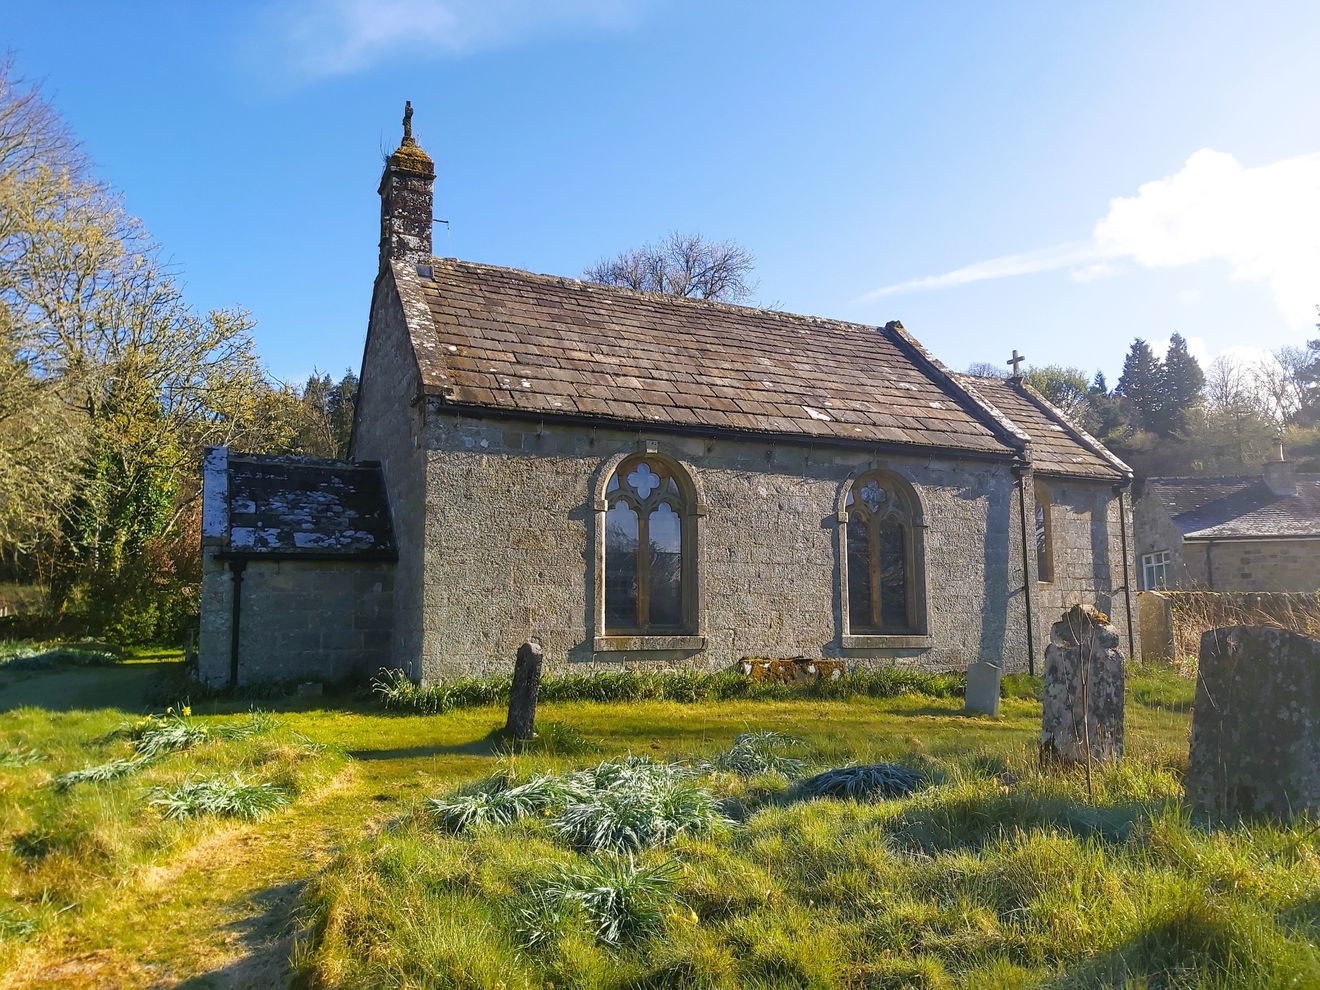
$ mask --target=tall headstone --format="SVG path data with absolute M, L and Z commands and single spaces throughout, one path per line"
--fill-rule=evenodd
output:
M 1043 692 L 1043 714 L 1040 755 L 1043 762 L 1078 764 L 1087 762 L 1088 746 L 1091 761 L 1119 759 L 1123 752 L 1124 688 L 1124 656 L 1118 648 L 1119 634 L 1106 615 L 1088 606 L 1074 605 L 1051 628 L 1051 643 L 1046 647 Z
M 505 734 L 514 739 L 528 740 L 535 736 L 535 717 L 541 679 L 542 649 L 539 644 L 528 642 L 519 647 L 516 656 Z
M 1320 813 L 1320 640 L 1275 627 L 1236 626 L 1210 630 L 1202 634 L 1188 770 L 1183 781 L 1188 801 L 1197 808 L 1216 813 L 1289 819 L 1295 816 Z
M 965 693 L 965 710 L 970 713 L 984 714 L 994 716 L 998 716 L 1000 705 L 1001 683 L 1003 672 L 1000 666 L 984 661 L 979 661 L 971 664 L 968 668 Z

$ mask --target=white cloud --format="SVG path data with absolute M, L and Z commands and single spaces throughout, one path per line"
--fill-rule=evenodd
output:
M 945 274 L 920 278 L 874 290 L 862 297 L 866 302 L 886 296 L 909 292 L 947 288 L 984 280 L 1049 271 L 1085 263 L 1096 258 L 1094 249 L 1089 243 L 1083 242 L 1018 254 L 1002 256 L 973 264 Z
M 993 259 L 941 275 L 925 277 L 871 291 L 862 298 L 869 300 L 903 292 L 942 288 L 974 281 L 1068 268 L 1082 281 L 1113 274 L 1118 263 L 1129 262 L 1148 269 L 1165 269 L 1207 262 L 1225 263 L 1233 279 L 1263 286 L 1291 325 L 1314 324 L 1315 306 L 1320 300 L 1320 154 L 1305 155 L 1254 168 L 1245 167 L 1230 154 L 1204 149 L 1191 155 L 1177 174 L 1141 185 L 1134 196 L 1111 199 L 1108 212 L 1094 227 L 1090 241 Z
M 632 23 L 646 0 L 286 0 L 273 8 L 261 40 L 262 48 L 278 46 L 284 66 L 300 76 L 317 77 L 340 75 L 367 68 L 383 59 L 401 56 L 445 56 L 504 46 L 541 33 L 568 28 L 616 28 Z

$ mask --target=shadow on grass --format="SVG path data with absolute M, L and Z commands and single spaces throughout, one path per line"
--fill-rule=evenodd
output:
M 505 745 L 503 738 L 492 732 L 486 736 L 459 744 L 418 746 L 387 749 L 365 749 L 347 750 L 348 755 L 354 759 L 362 761 L 376 761 L 399 760 L 457 755 L 494 756 L 502 755 Z
M 300 880 L 266 888 L 249 897 L 253 911 L 224 927 L 229 931 L 236 933 L 243 955 L 229 963 L 178 983 L 179 990 L 216 990 L 223 987 L 268 987 L 287 986 L 292 972 L 290 960 L 294 930 L 294 915 L 305 881 Z
M 156 686 L 170 678 L 180 665 L 174 661 L 150 661 L 97 667 L 57 665 L 38 670 L 10 670 L 0 667 L 0 712 L 29 707 L 61 712 L 112 708 L 144 713 L 155 708 L 150 699 Z

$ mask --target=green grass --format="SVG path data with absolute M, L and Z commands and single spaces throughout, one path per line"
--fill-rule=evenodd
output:
M 72 714 L 25 708 L 7 714 L 0 735 L 0 751 L 21 756 L 0 762 L 0 961 L 57 917 L 72 925 L 89 912 L 112 909 L 118 889 L 145 868 L 161 862 L 211 832 L 223 817 L 258 818 L 294 796 L 321 788 L 344 764 L 345 758 L 326 747 L 310 744 L 268 717 L 252 714 L 205 718 L 174 714 L 124 721 L 124 713 L 111 710 Z
M 879 677 L 871 694 L 693 698 L 699 682 L 674 682 L 666 697 L 611 702 L 612 695 L 649 689 L 625 677 L 542 701 L 542 738 L 515 748 L 500 737 L 501 708 L 455 706 L 443 715 L 402 715 L 349 696 L 281 700 L 277 726 L 249 732 L 248 700 L 197 701 L 191 721 L 214 731 L 120 779 L 56 790 L 49 782 L 67 771 L 136 758 L 145 697 L 179 665 L 145 655 L 107 667 L 0 673 L 0 708 L 15 687 L 30 703 L 1 717 L 0 812 L 0 969 L 14 986 L 283 985 L 290 929 L 301 978 L 332 987 L 1090 987 L 1306 986 L 1313 977 L 1320 912 L 1320 853 L 1303 829 L 1237 825 L 1211 830 L 1179 810 L 1179 775 L 1185 762 L 1190 685 L 1161 670 L 1131 670 L 1125 765 L 1097 774 L 1090 802 L 1080 777 L 1037 774 L 1038 681 L 1009 678 L 1000 719 L 963 716 L 957 677 L 925 694 L 897 693 Z M 631 856 L 596 853 L 555 826 L 559 805 L 537 801 L 532 809 L 472 828 L 448 828 L 427 800 L 445 801 L 495 776 L 504 790 L 631 755 L 685 764 L 731 823 L 709 834 L 683 830 Z M 897 763 L 921 772 L 924 788 L 898 801 L 799 800 L 795 767 L 776 758 L 802 760 L 801 774 L 853 764 Z M 267 782 L 295 799 L 255 820 L 213 813 L 170 819 L 151 801 L 202 781 L 234 781 L 244 787 Z M 751 754 L 736 755 L 738 736 L 760 737 Z
M 317 878 L 308 894 L 301 962 L 305 974 L 329 986 L 684 987 L 1306 987 L 1320 985 L 1320 857 L 1301 827 L 1258 825 L 1213 829 L 1180 811 L 1178 768 L 1160 760 L 1134 760 L 1096 773 L 1095 798 L 1088 802 L 1080 775 L 1042 774 L 1026 759 L 1005 758 L 996 766 L 977 756 L 932 760 L 917 748 L 906 756 L 943 780 L 906 798 L 865 802 L 797 800 L 785 783 L 751 786 L 735 777 L 712 777 L 750 810 L 740 829 L 708 836 L 682 833 L 623 860 L 582 854 L 550 820 L 528 815 L 459 835 L 440 832 L 417 816 L 350 848 Z

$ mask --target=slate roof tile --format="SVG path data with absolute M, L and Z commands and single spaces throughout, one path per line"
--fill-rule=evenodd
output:
M 248 556 L 301 556 L 392 559 L 396 551 L 382 476 L 377 463 L 358 464 L 313 458 L 240 454 L 228 455 L 229 530 L 226 535 L 229 553 Z
M 1203 478 L 1151 478 L 1145 482 L 1148 492 L 1165 505 L 1175 523 L 1187 537 L 1206 538 L 1320 536 L 1320 475 L 1296 475 L 1296 494 L 1276 495 L 1260 476 Z
M 1100 454 L 1073 432 L 1075 428 L 1026 390 L 1015 386 L 1010 379 L 960 375 L 973 386 L 978 392 L 1031 438 L 1030 454 L 1033 470 L 1043 474 L 1057 473 L 1117 479 L 1124 476 L 1114 463 Z
M 449 259 L 436 259 L 420 283 L 432 320 L 434 340 L 417 341 L 417 355 L 426 391 L 458 404 L 551 413 L 573 412 L 628 422 L 655 422 L 950 448 L 1009 457 L 1015 448 L 992 416 L 953 381 L 909 358 L 901 334 L 882 328 L 770 311 L 648 294 Z

